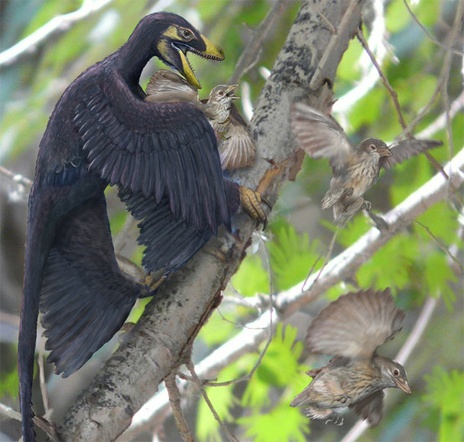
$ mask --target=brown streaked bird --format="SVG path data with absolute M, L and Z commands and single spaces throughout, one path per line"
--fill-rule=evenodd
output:
M 193 87 L 177 74 L 166 70 L 158 70 L 151 78 L 147 87 L 147 101 L 162 102 L 189 102 L 193 104 L 205 114 L 218 135 L 219 150 L 222 168 L 227 171 L 253 165 L 255 158 L 255 144 L 250 130 L 247 123 L 240 114 L 233 102 L 239 98 L 235 94 L 235 90 L 239 85 L 219 85 L 212 89 L 207 100 L 200 100 L 197 89 Z
M 350 407 L 371 425 L 377 425 L 383 416 L 383 388 L 399 388 L 406 393 L 411 393 L 404 367 L 393 360 L 377 355 L 377 348 L 387 341 L 393 339 L 394 335 L 401 330 L 404 313 L 396 307 L 388 288 L 383 291 L 368 290 L 349 293 L 330 303 L 312 322 L 306 335 L 306 345 L 310 352 L 334 356 L 326 366 L 308 371 L 307 374 L 313 378 L 312 382 L 290 402 L 292 407 L 305 407 L 305 414 L 312 419 L 322 419 L 341 425 L 344 419 L 334 410 L 341 407 Z
M 291 109 L 291 127 L 300 146 L 313 158 L 328 157 L 333 174 L 330 184 L 330 188 L 322 199 L 322 209 L 333 208 L 334 220 L 339 224 L 343 224 L 360 210 L 365 209 L 380 228 L 385 222 L 380 218 L 370 213 L 371 203 L 363 198 L 364 193 L 377 181 L 381 167 L 389 168 L 405 160 L 426 150 L 442 145 L 442 142 L 433 140 L 406 140 L 387 146 L 382 140 L 375 138 L 368 138 L 364 140 L 356 147 L 352 146 L 342 128 L 334 119 L 303 103 L 295 103 Z

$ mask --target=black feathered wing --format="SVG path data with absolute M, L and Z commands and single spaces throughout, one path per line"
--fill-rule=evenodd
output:
M 154 197 L 157 204 L 167 198 L 173 216 L 200 230 L 208 228 L 215 234 L 219 225 L 230 223 L 216 138 L 213 130 L 202 112 L 189 103 L 157 103 L 147 102 L 135 95 L 117 75 L 113 73 L 106 76 L 104 84 L 94 84 L 82 93 L 81 102 L 76 108 L 73 122 L 83 142 L 83 149 L 87 156 L 89 168 L 111 185 L 116 185 L 131 193 L 141 193 L 146 197 Z
M 154 197 L 146 197 L 140 193 L 132 193 L 120 189 L 119 196 L 135 219 L 141 221 L 138 225 L 140 232 L 138 239 L 139 244 L 145 246 L 142 261 L 142 265 L 147 272 L 156 272 L 161 271 L 166 275 L 181 268 L 201 248 L 208 242 L 212 235 L 211 229 L 207 228 L 200 230 L 180 219 L 176 219 L 171 212 L 168 199 L 164 199 L 158 204 Z M 231 181 L 224 180 L 228 210 L 232 216 L 237 210 L 240 204 L 239 186 Z
M 51 351 L 47 362 L 55 362 L 56 372 L 68 376 L 77 370 L 105 343 L 121 328 L 140 293 L 140 287 L 122 274 L 115 259 L 108 221 L 104 197 L 102 193 L 99 198 L 89 201 L 67 216 L 58 230 L 46 263 L 40 302 L 42 321 L 47 339 L 46 349 Z

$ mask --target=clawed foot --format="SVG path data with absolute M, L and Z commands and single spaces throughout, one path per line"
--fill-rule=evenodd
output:
M 334 412 L 330 417 L 330 418 L 325 421 L 326 426 L 329 422 L 334 424 L 338 426 L 342 426 L 344 421 L 344 418 L 340 415 Z
M 369 201 L 365 200 L 364 200 L 361 208 L 367 211 L 367 212 L 371 212 L 370 211 L 372 207 L 372 205 Z
M 252 218 L 258 222 L 258 224 L 263 224 L 263 229 L 265 229 L 267 225 L 267 217 L 262 209 L 260 204 L 264 203 L 271 209 L 270 203 L 259 193 L 247 187 L 240 186 L 240 196 L 241 204 L 243 208 L 250 216 Z
M 160 287 L 167 277 L 165 274 L 158 275 L 154 274 L 149 273 L 151 274 L 147 274 L 141 285 L 142 285 L 142 289 L 140 297 L 141 298 L 152 296 L 156 290 Z

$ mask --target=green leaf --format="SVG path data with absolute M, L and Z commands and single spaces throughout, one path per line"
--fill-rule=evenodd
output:
M 301 374 L 305 370 L 298 362 L 303 350 L 303 345 L 301 341 L 296 341 L 297 329 L 290 326 L 285 327 L 279 323 L 275 334 L 260 365 L 257 369 L 255 375 L 248 384 L 242 399 L 243 406 L 260 407 L 270 405 L 269 387 L 276 387 L 283 388 L 293 383 L 295 378 Z M 284 360 L 285 369 L 281 368 Z
M 18 374 L 16 368 L 11 371 L 12 372 L 7 373 L 3 373 L 0 377 L 0 397 L 11 396 L 9 397 L 15 398 L 17 397 L 19 386 Z
M 282 218 L 278 222 L 274 223 L 271 227 L 274 237 L 272 242 L 266 243 L 270 254 L 271 267 L 276 278 L 275 282 L 278 290 L 284 290 L 291 287 L 305 279 L 318 257 L 316 253 L 316 242 L 309 243 L 309 237 L 307 233 L 300 235 L 297 233 L 295 227 L 288 223 Z
M 463 440 L 464 436 L 464 419 L 462 409 L 464 402 L 464 372 L 461 370 L 454 370 L 447 372 L 442 366 L 435 366 L 432 373 L 424 376 L 427 383 L 427 393 L 422 396 L 423 401 L 432 405 L 440 414 L 439 434 L 438 441 L 445 442 Z
M 281 403 L 280 405 L 264 412 L 255 412 L 248 416 L 238 419 L 238 422 L 246 428 L 245 433 L 248 439 L 257 442 L 282 441 L 291 441 L 302 442 L 306 441 L 305 435 L 309 434 L 309 420 L 297 409 L 289 407 L 288 404 Z
M 238 271 L 231 279 L 232 286 L 243 296 L 252 296 L 258 293 L 269 293 L 269 278 L 268 274 L 264 269 L 262 265 L 261 258 L 257 255 L 248 255 L 241 263 Z

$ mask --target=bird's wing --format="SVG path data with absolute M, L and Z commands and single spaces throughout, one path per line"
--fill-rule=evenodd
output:
M 343 130 L 335 120 L 325 115 L 313 108 L 303 103 L 294 103 L 291 108 L 291 127 L 298 143 L 311 157 L 316 158 L 324 157 L 330 159 L 330 164 L 335 171 L 343 167 L 355 150 L 350 144 Z
M 164 70 L 158 70 L 151 78 L 147 86 L 146 92 L 147 94 L 145 100 L 151 102 L 164 103 L 185 102 L 195 104 L 198 108 L 201 104 L 198 97 L 198 91 L 179 75 L 175 72 Z
M 214 234 L 220 224 L 230 222 L 223 182 L 222 172 L 215 134 L 202 112 L 189 103 L 150 103 L 136 96 L 116 74 L 106 76 L 102 85 L 95 82 L 80 94 L 80 102 L 76 107 L 73 122 L 81 138 L 90 170 L 97 174 L 110 185 L 117 185 L 131 192 L 140 192 L 147 197 L 153 196 L 157 202 L 167 197 L 174 218 L 183 220 L 200 230 L 208 227 Z
M 375 291 L 371 289 L 344 295 L 328 305 L 312 322 L 307 332 L 306 343 L 309 350 L 314 353 L 342 356 L 353 359 L 371 358 L 377 348 L 401 329 L 404 313 L 399 309 L 395 305 L 389 289 L 382 291 Z
M 146 247 L 143 253 L 142 264 L 146 272 L 155 273 L 159 271 L 166 275 L 181 268 L 213 235 L 209 229 L 199 230 L 183 221 L 175 218 L 170 209 L 168 200 L 164 199 L 158 204 L 154 197 L 146 197 L 140 193 L 132 193 L 120 188 L 119 196 L 135 219 L 141 221 L 138 225 L 140 232 L 138 239 L 139 244 Z M 231 214 L 236 212 L 240 204 L 240 196 L 238 184 L 229 181 L 224 181 L 228 207 Z
M 443 145 L 442 141 L 430 140 L 407 139 L 409 140 L 404 140 L 389 146 L 392 155 L 388 157 L 383 156 L 379 160 L 379 164 L 387 169 L 410 158 L 411 157 L 419 154 L 424 151 Z
M 354 404 L 349 405 L 349 408 L 351 408 L 360 416 L 364 419 L 368 421 L 369 425 L 375 426 L 379 423 L 382 418 L 383 414 L 383 403 L 384 393 L 382 389 L 371 394 L 360 401 Z
M 222 168 L 229 170 L 253 165 L 255 160 L 255 145 L 250 132 L 245 126 L 232 123 L 229 125 L 226 137 L 222 142 L 219 149 Z
M 121 328 L 140 293 L 140 288 L 122 274 L 115 259 L 103 191 L 98 199 L 89 202 L 70 214 L 60 226 L 47 259 L 40 301 L 40 308 L 42 312 L 42 321 L 47 339 L 46 349 L 51 351 L 47 362 L 55 362 L 56 372 L 68 376 L 77 370 L 105 343 Z
M 213 235 L 209 229 L 198 230 L 184 221 L 174 217 L 169 206 L 169 202 L 166 198 L 157 204 L 154 197 L 145 197 L 140 193 L 130 193 L 121 189 L 119 196 L 133 216 L 140 221 L 138 225 L 140 232 L 138 239 L 139 244 L 146 247 L 143 253 L 142 264 L 145 270 L 152 273 L 160 271 L 165 275 L 182 267 Z

